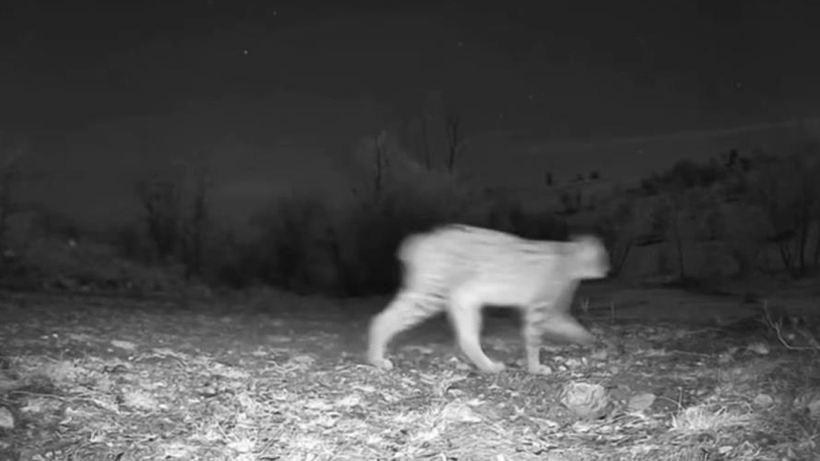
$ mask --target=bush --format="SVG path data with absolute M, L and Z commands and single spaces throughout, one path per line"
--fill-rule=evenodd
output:
M 370 197 L 351 200 L 340 209 L 333 209 L 317 196 L 287 197 L 275 202 L 268 212 L 257 215 L 253 222 L 259 231 L 259 236 L 254 245 L 259 259 L 256 264 L 260 282 L 298 292 L 321 292 L 335 295 L 350 296 L 391 291 L 397 285 L 400 272 L 394 253 L 402 239 L 409 234 L 426 230 L 449 219 L 446 205 L 432 203 L 395 192 L 378 198 Z
M 233 289 L 245 289 L 251 287 L 259 282 L 261 260 L 257 246 L 251 243 L 238 241 L 232 233 L 226 233 L 208 244 L 203 258 L 205 263 L 202 277 L 209 286 Z
M 563 220 L 549 213 L 529 213 L 506 201 L 489 201 L 449 186 L 436 188 L 395 188 L 378 195 L 355 196 L 340 206 L 333 206 L 316 195 L 286 197 L 274 203 L 267 211 L 256 216 L 253 221 L 259 231 L 259 236 L 250 252 L 259 258 L 255 262 L 260 282 L 285 289 L 304 293 L 317 292 L 338 296 L 355 296 L 393 292 L 399 284 L 402 269 L 396 257 L 396 251 L 402 240 L 411 234 L 428 231 L 445 223 L 458 222 L 497 229 L 533 239 L 565 240 L 568 236 L 568 226 Z
M 14 253 L 18 256 L 13 261 L 4 263 L 0 275 L 3 287 L 8 289 L 85 291 L 92 292 L 100 291 L 126 293 L 134 295 L 143 295 L 157 292 L 172 293 L 182 286 L 182 276 L 171 270 L 159 270 L 121 258 L 113 247 L 108 244 L 80 237 L 76 240 L 67 240 L 58 235 L 37 235 L 29 240 L 26 245 Z
M 499 200 L 492 204 L 487 221 L 474 223 L 477 225 L 491 228 L 514 234 L 524 238 L 543 240 L 566 240 L 569 235 L 569 228 L 567 222 L 555 214 L 547 212 L 535 213 L 524 210 L 520 205 L 508 200 Z

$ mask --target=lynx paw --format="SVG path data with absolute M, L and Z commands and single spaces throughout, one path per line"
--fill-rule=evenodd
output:
M 489 361 L 488 363 L 479 368 L 482 370 L 480 371 L 491 374 L 496 374 L 502 372 L 506 368 L 504 364 L 500 362 L 493 361 Z
M 383 357 L 370 357 L 368 361 L 373 366 L 379 369 L 386 370 L 390 370 L 394 368 L 393 364 L 390 360 Z
M 529 374 L 538 375 L 548 375 L 553 373 L 550 367 L 542 364 L 537 364 L 535 365 L 530 365 L 527 370 Z

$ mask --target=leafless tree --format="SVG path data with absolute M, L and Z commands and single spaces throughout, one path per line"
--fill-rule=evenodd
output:
M 689 214 L 686 190 L 673 190 L 658 199 L 652 214 L 652 226 L 655 232 L 663 236 L 666 241 L 670 244 L 676 258 L 678 277 L 682 280 L 686 278 L 687 274 L 685 262 L 686 239 L 688 232 L 688 222 Z
M 636 208 L 638 203 L 628 198 L 609 202 L 600 207 L 604 214 L 598 221 L 597 226 L 610 253 L 612 275 L 617 276 L 623 268 L 633 247 L 637 233 L 638 222 L 636 218 Z
M 200 151 L 190 157 L 176 162 L 174 167 L 145 179 L 138 181 L 135 189 L 139 201 L 144 211 L 144 218 L 149 236 L 161 261 L 166 264 L 176 260 L 184 265 L 186 277 L 201 275 L 210 219 L 210 205 L 209 200 L 213 182 L 207 159 Z
M 421 143 L 422 147 L 423 159 L 425 167 L 428 171 L 432 169 L 431 156 L 431 151 L 429 137 L 429 126 L 432 116 L 427 109 L 423 111 L 421 118 L 421 133 L 422 141 Z
M 461 131 L 461 118 L 456 115 L 448 115 L 446 119 L 446 126 L 448 155 L 447 164 L 448 172 L 453 173 L 456 165 L 457 160 L 465 146 L 463 135 Z
M 164 263 L 168 263 L 170 259 L 176 252 L 179 243 L 181 218 L 180 190 L 177 182 L 164 178 L 155 176 L 138 181 L 135 188 L 136 193 L 145 213 L 144 217 L 151 240 L 154 244 L 159 259 Z
M 785 269 L 794 279 L 804 276 L 808 269 L 807 252 L 812 229 L 820 218 L 820 186 L 815 175 L 820 169 L 813 156 L 799 153 L 782 158 L 768 157 L 760 167 L 760 176 L 753 191 L 757 204 L 765 210 L 773 231 L 770 240 L 776 243 Z M 820 237 L 816 237 L 814 259 L 820 259 L 817 247 L 820 243 Z
M 188 278 L 202 273 L 204 263 L 203 259 L 210 216 L 209 195 L 213 185 L 213 181 L 207 160 L 202 153 L 198 152 L 191 161 L 186 165 L 189 178 L 192 182 L 193 191 L 187 215 L 183 216 L 183 240 L 182 244 L 183 254 L 183 261 Z
M 385 148 L 385 144 L 387 133 L 384 129 L 374 137 L 373 159 L 374 165 L 373 189 L 376 199 L 380 198 L 383 192 L 384 184 L 385 171 L 387 164 L 387 160 Z

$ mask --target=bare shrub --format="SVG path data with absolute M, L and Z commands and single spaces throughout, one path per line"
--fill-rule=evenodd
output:
M 355 295 L 392 291 L 398 282 L 400 269 L 394 255 L 401 240 L 410 234 L 426 230 L 435 225 L 466 215 L 470 207 L 467 193 L 458 186 L 455 176 L 449 172 L 429 169 L 405 151 L 400 142 L 388 132 L 382 130 L 378 135 L 362 138 L 346 168 L 351 194 L 344 196 L 306 192 L 281 198 L 269 208 L 256 216 L 253 221 L 259 232 L 258 246 L 260 281 L 291 290 L 327 292 L 336 295 Z
M 714 220 L 710 223 L 713 227 L 714 237 L 721 241 L 725 250 L 735 263 L 737 268 L 737 277 L 745 278 L 753 274 L 756 270 L 760 270 L 759 257 L 767 237 L 770 233 L 770 225 L 763 210 L 745 202 L 721 203 L 719 212 L 714 215 Z
M 758 166 L 750 194 L 750 201 L 763 210 L 768 219 L 771 232 L 768 239 L 777 245 L 784 269 L 794 278 L 800 278 L 808 273 L 809 268 L 820 263 L 820 234 L 814 230 L 820 221 L 820 183 L 817 179 L 820 174 L 820 162 L 817 158 L 820 153 L 820 148 L 816 142 L 807 142 L 785 157 L 778 157 L 761 155 L 757 157 Z M 814 254 L 810 253 L 810 245 L 814 231 Z
M 258 247 L 259 253 L 259 276 L 263 282 L 288 289 L 293 289 L 301 285 L 310 284 L 307 273 L 308 263 L 308 248 L 316 244 L 315 233 L 315 224 L 322 213 L 326 212 L 325 207 L 318 196 L 286 196 L 274 202 L 270 208 L 252 217 L 250 222 L 259 229 Z
M 611 276 L 617 276 L 623 268 L 640 233 L 648 231 L 648 223 L 642 223 L 638 217 L 643 214 L 639 210 L 646 204 L 634 197 L 620 195 L 601 204 L 596 218 L 595 229 L 601 236 L 610 254 L 611 264 Z

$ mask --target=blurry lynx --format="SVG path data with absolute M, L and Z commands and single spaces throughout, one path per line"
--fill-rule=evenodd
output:
M 547 372 L 548 368 L 541 366 L 539 355 L 542 334 L 561 337 L 579 344 L 592 344 L 596 338 L 570 315 L 569 310 L 575 290 L 581 280 L 605 277 L 609 270 L 609 257 L 601 241 L 593 236 L 580 236 L 566 242 L 527 240 L 503 232 L 452 223 L 427 233 L 412 235 L 403 241 L 396 255 L 404 267 L 403 286 L 389 305 L 371 320 L 369 335 L 368 361 L 377 368 L 392 369 L 394 364 L 384 356 L 388 343 L 399 333 L 442 311 L 447 311 L 461 349 L 482 372 L 497 373 L 505 368 L 504 364 L 491 359 L 484 353 L 479 340 L 483 305 L 516 307 L 523 312 L 523 336 L 525 344 L 527 371 L 535 374 Z

